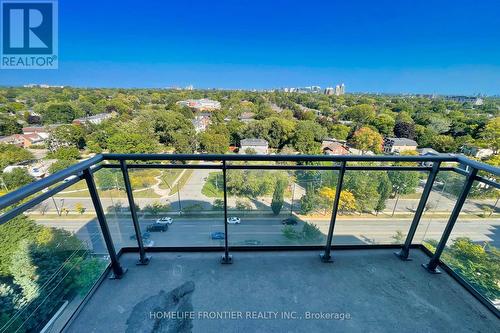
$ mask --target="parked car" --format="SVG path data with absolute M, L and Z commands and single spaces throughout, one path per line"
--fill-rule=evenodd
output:
M 148 239 L 150 238 L 150 234 L 149 232 L 146 232 L 142 233 L 142 238 L 143 240 Z M 136 234 L 134 234 L 130 236 L 131 241 L 132 240 L 136 240 L 137 239 Z
M 223 232 L 212 232 L 211 235 L 211 239 L 216 240 L 220 240 L 225 239 L 225 233 Z
M 170 217 L 163 217 L 158 219 L 157 218 L 156 223 L 171 224 L 173 223 L 173 219 Z
M 298 223 L 296 219 L 294 218 L 287 218 L 283 220 L 282 219 L 282 224 L 287 225 L 296 225 Z
M 153 223 L 147 226 L 147 231 L 150 232 L 164 232 L 168 230 L 168 224 L 162 223 Z
M 239 224 L 241 223 L 241 219 L 238 217 L 230 217 L 227 219 L 227 223 L 232 224 Z
M 143 241 L 143 245 L 146 247 L 153 247 L 155 243 L 154 242 L 153 240 L 149 239 L 144 239 Z
M 262 243 L 261 241 L 257 240 L 245 240 L 244 243 L 244 245 L 261 245 Z

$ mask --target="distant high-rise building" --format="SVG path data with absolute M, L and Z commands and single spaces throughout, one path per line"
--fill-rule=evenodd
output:
M 341 86 L 337 85 L 335 87 L 335 95 L 337 96 L 341 95 L 341 92 L 340 87 Z
M 343 95 L 345 94 L 345 86 L 343 82 L 340 87 L 340 94 Z
M 335 92 L 333 87 L 327 87 L 324 92 L 325 95 L 333 95 Z

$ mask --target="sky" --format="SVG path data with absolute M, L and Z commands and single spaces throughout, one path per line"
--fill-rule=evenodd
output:
M 500 0 L 364 0 L 324 1 L 264 0 L 164 0 L 59 0 L 59 68 L 55 70 L 0 70 L 0 85 L 21 85 L 29 83 L 42 83 L 83 87 L 182 87 L 192 84 L 195 88 L 260 89 L 317 85 L 324 87 L 345 83 L 347 92 L 467 94 L 500 94 Z

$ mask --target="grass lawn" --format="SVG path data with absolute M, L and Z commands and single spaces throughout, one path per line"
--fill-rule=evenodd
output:
M 160 178 L 161 182 L 159 186 L 162 189 L 170 189 L 170 186 L 172 186 L 174 181 L 175 181 L 182 172 L 184 170 L 180 169 L 169 169 L 171 170 L 166 170 L 162 172 L 162 174 Z
M 99 191 L 100 198 L 110 198 L 108 197 L 117 198 L 126 198 L 127 196 L 125 190 L 121 190 L 111 189 L 113 190 Z M 135 191 L 133 193 L 134 198 L 157 198 L 161 197 L 151 189 L 145 189 L 147 190 Z M 67 193 L 59 193 L 54 197 L 61 198 L 89 197 L 89 193 L 85 190 L 86 191 L 82 191 Z
M 211 172 L 209 175 L 207 180 L 204 185 L 202 189 L 202 194 L 208 197 L 218 198 L 222 198 L 223 196 L 223 181 L 222 172 Z

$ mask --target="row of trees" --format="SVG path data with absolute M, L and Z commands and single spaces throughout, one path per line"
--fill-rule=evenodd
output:
M 226 152 L 229 144 L 237 144 L 242 137 L 254 137 L 266 139 L 272 148 L 281 149 L 290 148 L 303 153 L 319 153 L 319 143 L 327 136 L 349 140 L 358 150 L 379 152 L 383 136 L 405 137 L 417 140 L 420 146 L 429 146 L 443 152 L 455 152 L 464 144 L 488 147 L 498 151 L 500 124 L 497 99 L 486 99 L 484 105 L 480 106 L 437 99 L 396 96 L 347 95 L 339 96 L 273 92 L 272 93 L 231 91 L 177 91 L 134 89 L 77 89 L 71 88 L 37 89 L 0 89 L 0 116 L 5 118 L 0 129 L 3 134 L 20 133 L 20 122 L 28 121 L 24 114 L 29 108 L 41 115 L 40 121 L 44 124 L 69 123 L 76 117 L 104 112 L 115 112 L 118 116 L 112 121 L 71 135 L 59 141 L 63 133 L 56 133 L 56 144 L 65 140 L 80 149 L 86 146 L 93 151 L 145 152 L 164 150 L 160 145 L 165 145 L 179 152 L 191 152 L 198 149 L 209 152 Z M 196 115 L 192 110 L 177 106 L 175 102 L 188 98 L 200 98 L 204 97 L 221 101 L 222 109 L 212 113 L 212 126 L 204 133 L 196 137 L 190 120 Z M 253 115 L 255 122 L 243 123 L 238 119 L 244 113 Z

